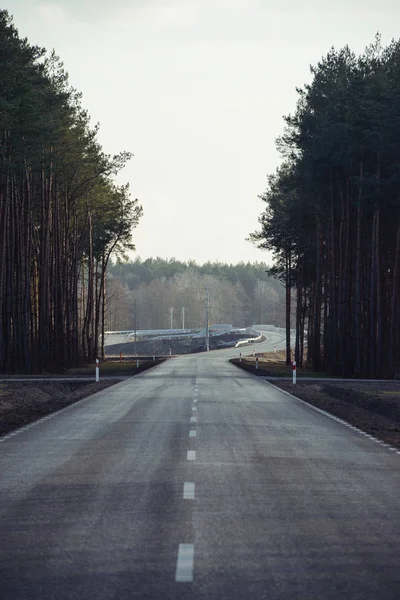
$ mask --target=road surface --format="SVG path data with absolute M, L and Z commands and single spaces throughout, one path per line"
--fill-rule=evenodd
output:
M 0 599 L 4 600 L 128 599 L 253 600 L 398 600 L 400 596 L 400 456 L 226 362 L 229 356 L 238 355 L 238 350 L 226 350 L 177 358 L 101 392 L 1 441 L 0 450 Z M 278 341 L 272 335 L 265 347 Z

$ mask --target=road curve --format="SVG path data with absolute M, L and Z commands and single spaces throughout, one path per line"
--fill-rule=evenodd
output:
M 400 596 L 400 456 L 228 363 L 226 358 L 239 353 L 235 349 L 177 358 L 101 392 L 1 441 L 0 448 L 0 594 L 1 600 L 137 599 L 294 600 L 397 600 Z

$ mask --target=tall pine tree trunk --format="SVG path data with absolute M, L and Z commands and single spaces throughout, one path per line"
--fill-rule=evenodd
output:
M 359 377 L 361 373 L 361 295 L 361 240 L 362 218 L 362 197 L 363 175 L 363 164 L 361 161 L 360 166 L 360 173 L 359 194 L 357 206 L 356 240 L 355 276 L 354 314 L 354 335 L 355 357 L 354 371 L 356 377 Z
M 400 224 L 397 230 L 395 257 L 394 262 L 392 284 L 390 308 L 390 317 L 389 328 L 390 332 L 389 341 L 389 353 L 388 362 L 391 374 L 394 376 L 396 367 L 396 360 L 399 354 L 397 350 L 395 353 L 395 345 L 399 340 L 399 334 L 400 330 L 399 323 L 399 309 L 397 301 L 399 295 L 400 279 Z
M 286 366 L 291 364 L 291 301 L 291 253 L 290 249 L 286 250 L 285 275 L 285 287 L 286 309 Z

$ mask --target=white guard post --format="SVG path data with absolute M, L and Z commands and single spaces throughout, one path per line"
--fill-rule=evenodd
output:
M 99 359 L 96 359 L 96 376 L 95 378 L 96 382 L 99 382 Z
M 155 352 L 153 352 L 153 363 L 155 360 Z
M 239 361 L 241 364 L 242 359 L 242 355 L 240 351 Z
M 293 361 L 293 384 L 296 384 L 296 361 Z
M 139 368 L 139 358 L 137 355 L 136 364 L 136 368 Z
M 276 353 L 276 345 L 274 345 L 274 353 Z

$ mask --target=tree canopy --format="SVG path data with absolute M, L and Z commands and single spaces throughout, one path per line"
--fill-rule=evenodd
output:
M 111 256 L 133 248 L 131 234 L 142 213 L 142 209 L 137 200 L 130 197 L 128 186 L 117 186 L 113 178 L 132 156 L 128 151 L 112 156 L 106 154 L 97 140 L 98 126 L 91 127 L 88 112 L 82 107 L 80 94 L 71 86 L 62 63 L 53 51 L 50 55 L 42 48 L 30 45 L 26 39 L 21 39 L 7 11 L 0 10 L 0 310 L 0 371 L 32 371 L 58 369 L 98 355 L 100 334 L 104 319 L 105 299 L 104 288 L 105 272 Z
M 265 212 L 259 217 L 260 229 L 250 237 L 258 247 L 274 250 L 277 274 L 285 274 L 288 285 L 296 289 L 296 359 L 302 361 L 304 329 L 307 328 L 308 360 L 315 370 L 324 369 L 335 375 L 392 377 L 400 361 L 400 179 L 399 162 L 400 140 L 400 41 L 393 41 L 384 49 L 378 34 L 375 41 L 358 57 L 347 47 L 339 50 L 331 49 L 311 71 L 313 78 L 311 83 L 298 90 L 299 96 L 295 113 L 286 117 L 284 132 L 277 142 L 283 163 L 270 178 L 267 190 L 261 197 L 266 204 Z

